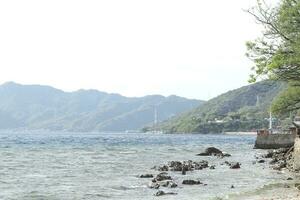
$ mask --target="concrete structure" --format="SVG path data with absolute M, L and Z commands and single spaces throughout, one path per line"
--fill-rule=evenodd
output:
M 262 149 L 272 149 L 285 148 L 289 148 L 293 146 L 295 142 L 296 134 L 272 134 L 267 131 L 259 131 L 255 142 L 255 147 L 253 148 Z
M 294 148 L 293 157 L 293 169 L 297 171 L 300 171 L 300 139 L 298 136 L 295 140 Z

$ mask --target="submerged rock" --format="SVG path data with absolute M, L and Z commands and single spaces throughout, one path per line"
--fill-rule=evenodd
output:
M 155 177 L 151 174 L 143 174 L 138 177 L 142 178 L 151 178 Z
M 177 195 L 177 193 L 170 192 L 158 191 L 158 192 L 154 194 L 154 196 L 158 196 L 171 195 Z
M 238 162 L 231 162 L 225 161 L 225 162 L 220 165 L 222 165 L 226 164 L 227 165 L 231 168 L 229 169 L 239 169 L 241 166 L 242 165 Z
M 203 184 L 198 180 L 183 180 L 182 184 L 187 185 L 196 185 Z

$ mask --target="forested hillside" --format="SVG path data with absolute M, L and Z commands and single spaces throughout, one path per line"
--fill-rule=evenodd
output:
M 228 131 L 246 131 L 255 130 L 261 128 L 268 128 L 268 121 L 265 119 L 269 117 L 269 112 L 270 106 L 274 98 L 282 91 L 286 88 L 286 84 L 280 82 L 270 81 L 263 81 L 228 92 L 208 101 L 199 107 L 191 111 L 174 118 L 161 124 L 160 128 L 167 132 L 172 133 L 218 133 Z

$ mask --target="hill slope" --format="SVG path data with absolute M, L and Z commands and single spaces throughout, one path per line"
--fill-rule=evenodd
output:
M 194 108 L 200 105 L 203 101 L 191 100 L 175 96 L 166 97 L 157 95 L 147 96 L 139 98 L 129 98 L 116 94 L 110 94 L 93 90 L 81 90 L 74 92 L 65 92 L 48 86 L 32 85 L 22 85 L 10 82 L 0 86 L 0 129 L 10 129 L 14 128 L 37 129 L 61 130 L 76 131 L 113 131 L 136 130 L 141 128 L 153 122 L 154 105 L 157 108 L 159 121 L 165 120 L 180 113 Z
M 268 122 L 265 118 L 269 117 L 268 111 L 272 101 L 278 94 L 280 92 L 286 88 L 286 84 L 272 81 L 263 81 L 228 92 L 208 101 L 197 108 L 189 112 L 172 119 L 161 124 L 160 128 L 168 132 L 175 133 L 179 132 L 182 133 L 191 133 L 195 132 L 200 133 L 218 133 L 228 131 L 247 131 L 267 127 Z

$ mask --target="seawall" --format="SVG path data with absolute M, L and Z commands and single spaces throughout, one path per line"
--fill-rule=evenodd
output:
M 295 142 L 296 135 L 294 134 L 258 134 L 256 139 L 255 146 L 254 148 L 261 149 L 272 149 L 285 148 L 289 148 L 293 146 Z M 299 152 L 300 150 L 300 144 L 299 145 Z M 298 142 L 300 143 L 300 141 Z
M 293 169 L 297 171 L 299 171 L 300 169 L 300 138 L 296 137 L 298 138 L 295 138 L 294 150 L 293 155 Z

